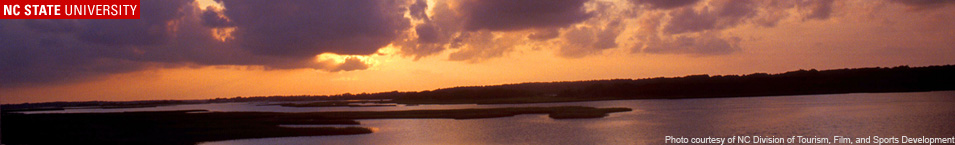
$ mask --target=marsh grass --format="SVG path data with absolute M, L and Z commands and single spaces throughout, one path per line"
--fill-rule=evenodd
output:
M 165 145 L 184 144 L 195 144 L 201 142 L 240 139 L 278 137 L 333 135 L 348 135 L 373 133 L 372 129 L 364 127 L 333 127 L 295 128 L 279 127 L 283 124 L 312 125 L 354 125 L 361 124 L 355 119 L 405 119 L 428 118 L 463 119 L 505 117 L 523 114 L 546 114 L 555 119 L 578 118 L 598 118 L 614 112 L 630 111 L 630 108 L 600 108 L 573 106 L 562 106 L 558 107 L 522 107 L 475 109 L 431 110 L 383 111 L 316 112 L 304 113 L 248 112 L 205 112 L 205 110 L 167 111 L 155 112 L 95 113 L 57 114 L 32 114 L 6 113 L 2 114 L 3 144 L 161 144 Z

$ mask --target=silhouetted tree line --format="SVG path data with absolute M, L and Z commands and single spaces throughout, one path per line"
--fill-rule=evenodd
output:
M 396 91 L 376 93 L 346 94 L 322 96 L 275 96 L 224 98 L 215 99 L 212 101 L 293 101 L 355 99 L 392 99 L 396 102 L 424 100 L 443 101 L 494 99 L 509 99 L 525 97 L 556 98 L 573 98 L 579 100 L 626 99 L 665 99 L 762 96 L 846 93 L 871 92 L 895 92 L 949 90 L 955 89 L 955 66 L 950 65 L 942 66 L 908 67 L 909 66 L 839 69 L 818 71 L 814 69 L 792 71 L 778 74 L 756 73 L 744 75 L 693 75 L 681 77 L 663 77 L 640 79 L 624 79 L 554 82 L 540 82 L 486 86 L 471 86 L 448 88 L 416 92 L 400 92 Z
M 684 98 L 738 97 L 755 96 L 797 95 L 869 92 L 897 92 L 920 91 L 947 90 L 955 89 L 955 76 L 955 66 L 948 65 L 944 66 L 935 66 L 911 68 L 907 66 L 902 66 L 890 68 L 865 68 L 826 70 L 822 71 L 812 70 L 800 70 L 777 74 L 756 73 L 747 75 L 730 75 L 720 76 L 696 75 L 673 78 L 657 78 L 634 80 L 629 82 L 607 83 L 597 84 L 582 88 L 564 90 L 557 96 L 564 97 L 604 97 L 628 99 Z

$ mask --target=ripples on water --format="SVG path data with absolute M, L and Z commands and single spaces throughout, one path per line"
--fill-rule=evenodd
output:
M 828 137 L 834 136 L 859 137 L 878 136 L 883 137 L 900 136 L 952 137 L 955 133 L 955 91 L 896 93 L 868 93 L 739 98 L 660 100 L 635 100 L 499 105 L 429 105 L 390 107 L 336 107 L 298 108 L 274 106 L 260 106 L 248 103 L 234 103 L 183 105 L 148 108 L 113 109 L 80 109 L 60 111 L 48 111 L 44 113 L 67 112 L 105 112 L 174 110 L 191 109 L 205 109 L 213 111 L 258 111 L 281 112 L 342 111 L 368 111 L 502 107 L 525 106 L 553 106 L 574 105 L 600 107 L 625 107 L 634 108 L 632 112 L 614 113 L 603 119 L 586 119 L 554 120 L 542 115 L 524 115 L 502 118 L 460 120 L 446 119 L 394 119 L 360 120 L 362 126 L 376 128 L 376 133 L 360 135 L 333 136 L 292 137 L 234 140 L 202 143 L 206 145 L 285 144 L 489 144 L 663 144 L 665 136 L 701 137 L 760 136 L 790 137 L 794 135 Z

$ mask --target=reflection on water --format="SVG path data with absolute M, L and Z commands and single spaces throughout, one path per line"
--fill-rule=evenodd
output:
M 109 111 L 130 111 L 153 110 L 206 109 L 214 111 L 260 111 L 285 112 L 431 109 L 504 107 L 521 106 L 550 106 L 575 105 L 601 107 L 627 107 L 635 109 L 630 112 L 614 113 L 603 119 L 587 119 L 553 120 L 544 115 L 524 115 L 502 118 L 460 120 L 446 119 L 392 119 L 360 120 L 361 126 L 377 128 L 375 133 L 360 135 L 268 138 L 207 142 L 202 145 L 288 144 L 508 144 L 663 144 L 664 136 L 705 137 L 726 137 L 744 135 L 787 137 L 796 135 L 825 137 L 840 136 L 852 137 L 885 136 L 907 136 L 952 137 L 955 132 L 955 91 L 894 93 L 870 93 L 744 98 L 692 99 L 670 100 L 636 100 L 500 105 L 430 105 L 391 107 L 339 107 L 297 108 L 274 106 L 258 106 L 254 104 L 240 103 L 185 105 L 150 108 L 114 109 Z M 90 109 L 86 110 L 66 110 L 61 112 L 95 112 L 104 110 Z
M 664 100 L 636 100 L 535 104 L 540 105 L 579 105 L 601 107 L 628 107 L 636 109 L 631 112 L 615 113 L 604 119 L 553 120 L 543 115 L 520 115 L 515 117 L 465 120 L 441 119 L 403 119 L 361 120 L 363 126 L 375 127 L 379 130 L 373 134 L 340 136 L 293 137 L 235 140 L 202 143 L 206 145 L 283 144 L 488 144 L 663 144 L 664 136 L 707 137 L 727 137 L 737 135 L 749 135 L 787 137 L 795 135 L 829 137 L 837 135 L 851 137 L 884 136 L 914 136 L 947 137 L 955 135 L 955 116 L 955 91 L 939 92 L 815 95 L 776 97 Z M 470 107 L 496 107 L 521 105 L 483 105 Z M 443 107 L 456 108 L 452 105 Z

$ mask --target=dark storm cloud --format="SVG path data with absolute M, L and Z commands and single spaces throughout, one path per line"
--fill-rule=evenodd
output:
M 345 1 L 337 0 L 294 0 L 272 1 L 250 0 L 224 1 L 226 9 L 225 14 L 239 29 L 234 32 L 235 39 L 240 45 L 254 53 L 275 56 L 306 58 L 324 52 L 343 54 L 367 55 L 375 53 L 377 49 L 387 45 L 402 31 L 410 27 L 409 20 L 403 17 L 406 8 L 402 8 L 397 1 L 349 0 Z
M 589 55 L 598 53 L 603 50 L 617 47 L 616 39 L 623 29 L 620 25 L 620 21 L 613 21 L 602 28 L 584 27 L 571 29 L 571 30 L 563 35 L 566 43 L 560 48 L 559 55 L 566 58 L 578 58 Z
M 464 27 L 468 30 L 480 30 L 484 29 L 498 31 L 517 30 L 531 28 L 564 27 L 590 18 L 592 14 L 585 12 L 582 6 L 586 0 L 550 0 L 546 1 L 536 0 L 464 0 L 461 5 L 461 10 L 466 17 Z
M 421 24 L 415 27 L 416 33 L 418 36 L 418 42 L 425 43 L 440 43 L 441 39 L 438 35 L 439 35 L 438 28 L 433 24 L 427 23 L 425 24 Z
M 636 37 L 640 42 L 631 49 L 633 53 L 685 54 L 695 56 L 721 55 L 733 53 L 742 50 L 739 45 L 741 39 L 735 36 L 721 34 L 725 30 L 748 24 L 764 27 L 774 27 L 777 23 L 790 16 L 786 11 L 795 10 L 802 15 L 795 16 L 804 20 L 826 20 L 830 18 L 833 10 L 833 0 L 772 1 L 738 0 L 720 0 L 707 2 L 704 7 L 681 7 L 662 10 L 647 16 L 641 23 L 641 29 Z
M 633 3 L 637 5 L 646 5 L 650 7 L 651 8 L 668 9 L 681 7 L 691 5 L 696 3 L 700 0 L 629 0 Z
M 732 0 L 713 7 L 707 7 L 715 10 L 711 11 L 709 9 L 699 10 L 695 10 L 691 8 L 681 8 L 670 13 L 671 19 L 664 28 L 665 32 L 673 34 L 692 32 L 698 32 L 717 29 L 723 29 L 736 26 L 748 18 L 753 17 L 756 11 L 755 4 L 747 0 Z
M 947 0 L 890 0 L 890 1 L 907 5 L 912 6 L 928 6 L 939 5 L 950 4 L 955 3 L 955 1 Z
M 218 11 L 214 10 L 210 8 L 210 9 L 205 10 L 200 16 L 202 20 L 202 24 L 208 27 L 218 28 L 229 27 L 233 27 L 230 20 Z
M 492 39 L 492 33 L 512 32 L 522 30 L 533 30 L 538 32 L 525 37 L 534 40 L 546 40 L 556 38 L 560 35 L 559 29 L 583 22 L 596 15 L 584 10 L 584 4 L 589 0 L 553 0 L 549 1 L 531 0 L 453 0 L 451 1 L 438 1 L 432 8 L 433 14 L 429 16 L 425 11 L 427 5 L 422 1 L 415 2 L 409 9 L 413 19 L 424 20 L 423 24 L 417 25 L 414 29 L 417 37 L 404 38 L 396 45 L 400 46 L 402 55 L 418 58 L 436 54 L 448 49 L 457 50 L 449 55 L 449 60 L 474 62 L 495 57 L 499 57 L 512 50 L 514 46 L 499 44 L 513 40 Z M 523 39 L 521 38 L 508 38 L 512 39 Z
M 458 17 L 454 16 L 450 7 L 442 1 L 438 1 L 438 4 L 432 10 L 436 12 L 434 16 L 429 16 L 427 12 L 428 4 L 423 0 L 418 0 L 409 6 L 409 13 L 413 19 L 423 21 L 423 23 L 415 26 L 414 31 L 416 38 L 409 35 L 404 35 L 395 41 L 395 45 L 399 47 L 401 55 L 414 57 L 415 60 L 441 52 L 446 49 L 445 44 L 447 44 L 454 33 L 456 33 L 457 28 L 452 26 L 457 26 L 459 23 Z
M 787 2 L 770 2 L 747 0 L 725 0 L 723 1 L 714 1 L 702 9 L 695 9 L 687 7 L 669 11 L 670 18 L 663 29 L 667 33 L 674 34 L 700 32 L 711 30 L 720 30 L 735 27 L 750 22 L 770 27 L 775 25 L 782 18 L 770 18 L 774 16 L 768 13 L 775 11 L 784 11 L 791 8 L 798 8 L 806 13 L 802 18 L 809 19 L 825 20 L 829 18 L 832 12 L 832 8 L 833 0 L 810 0 Z M 760 15 L 761 11 L 764 14 Z
M 92 80 L 106 75 L 167 67 L 218 65 L 256 65 L 277 69 L 312 68 L 330 71 L 347 71 L 365 69 L 371 67 L 360 59 L 346 59 L 342 64 L 314 62 L 314 56 L 326 52 L 344 54 L 372 54 L 392 41 L 400 31 L 409 28 L 407 19 L 402 16 L 408 10 L 399 1 L 280 1 L 276 3 L 261 1 L 225 1 L 226 11 L 200 11 L 191 0 L 142 0 L 141 5 L 141 19 L 135 20 L 0 20 L 0 57 L 0 87 L 13 87 L 56 84 Z M 215 38 L 212 29 L 235 27 L 234 39 L 223 41 Z
M 77 20 L 59 19 L 30 19 L 25 21 L 26 26 L 33 30 L 37 32 L 48 33 L 67 33 L 75 31 L 77 28 Z
M 806 16 L 806 18 L 813 19 L 820 19 L 824 20 L 829 18 L 832 12 L 832 4 L 835 0 L 814 0 L 812 6 L 812 10 L 810 14 Z
M 478 31 L 480 32 L 469 33 L 465 33 L 454 40 L 451 47 L 460 48 L 459 50 L 449 54 L 449 60 L 456 61 L 477 62 L 491 58 L 503 56 L 507 52 L 512 50 L 512 44 L 509 44 L 499 39 L 495 39 L 491 32 L 485 31 Z M 463 47 L 465 45 L 468 47 Z
M 170 33 L 166 31 L 168 27 L 168 21 L 181 17 L 185 14 L 179 9 L 192 1 L 180 0 L 173 0 L 171 1 L 141 1 L 141 19 L 92 20 L 84 21 L 85 28 L 81 32 L 76 33 L 77 37 L 85 41 L 96 43 L 118 46 L 129 45 L 154 45 L 166 42 L 170 37 Z
M 4 20 L 0 22 L 0 51 L 0 87 L 16 87 L 61 82 L 70 82 L 87 80 L 97 76 L 135 71 L 154 66 L 157 64 L 136 60 L 131 54 L 135 54 L 137 47 L 146 47 L 163 43 L 169 41 L 171 35 L 167 23 L 183 15 L 179 9 L 190 2 L 185 0 L 179 1 L 168 0 L 164 1 L 141 1 L 141 20 Z
M 736 37 L 720 35 L 720 31 L 731 28 L 750 22 L 759 23 L 754 21 L 759 15 L 760 3 L 757 1 L 743 0 L 730 0 L 726 1 L 713 1 L 701 9 L 697 9 L 690 7 L 677 8 L 653 15 L 648 16 L 642 23 L 645 27 L 641 28 L 638 38 L 642 41 L 632 48 L 632 52 L 637 53 L 676 54 L 685 54 L 693 56 L 698 56 L 721 55 L 733 53 L 742 50 L 739 46 L 740 39 Z M 776 23 L 778 19 L 763 23 Z M 657 31 L 658 28 L 663 31 Z
M 892 2 L 903 4 L 912 8 L 915 10 L 920 10 L 938 8 L 948 5 L 955 4 L 955 1 L 951 0 L 889 0 Z
M 417 19 L 423 19 L 427 21 L 431 20 L 429 19 L 426 13 L 426 9 L 428 8 L 427 2 L 424 0 L 416 0 L 413 4 L 408 7 L 409 11 L 409 15 L 410 14 L 412 18 Z
M 620 25 L 620 21 L 614 21 L 605 26 L 605 27 L 601 32 L 597 33 L 596 40 L 596 42 L 594 42 L 593 47 L 597 49 L 606 49 L 613 48 L 617 47 L 616 39 L 618 35 L 622 32 L 623 28 Z
M 446 45 L 450 42 L 452 38 L 460 31 L 461 19 L 456 13 L 456 10 L 452 9 L 447 3 L 449 1 L 437 1 L 437 4 L 432 8 L 433 16 L 426 13 L 428 5 L 424 0 L 418 0 L 409 7 L 409 12 L 413 19 L 425 22 L 414 27 L 416 37 L 405 35 L 394 43 L 401 49 L 401 55 L 414 57 L 415 60 L 428 56 L 434 55 L 447 49 Z

